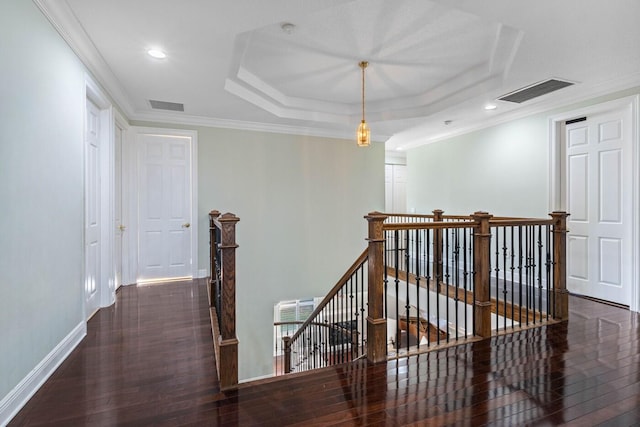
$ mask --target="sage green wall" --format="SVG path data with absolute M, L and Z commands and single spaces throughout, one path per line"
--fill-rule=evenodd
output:
M 240 219 L 237 228 L 237 307 L 240 360 L 239 376 L 241 380 L 267 375 L 273 373 L 273 305 L 280 301 L 325 295 L 366 246 L 367 225 L 363 217 L 366 213 L 384 208 L 384 144 L 374 144 L 367 149 L 357 148 L 355 141 L 203 127 L 192 128 L 198 131 L 198 182 L 199 268 L 208 268 L 208 212 L 213 209 L 236 214 Z M 172 127 L 168 125 L 134 122 L 133 125 Z
M 549 117 L 557 114 L 640 93 L 640 88 L 632 88 L 502 124 L 416 148 L 407 151 L 408 178 L 407 183 L 407 207 L 419 213 L 430 212 L 435 209 L 442 209 L 449 214 L 468 214 L 478 211 L 486 211 L 498 216 L 521 216 L 546 218 L 549 212 Z
M 71 332 L 84 321 L 82 311 L 83 231 L 83 109 L 84 67 L 32 2 L 21 0 L 3 0 L 0 16 L 0 198 L 2 205 L 0 212 L 0 402 Z
M 543 216 L 547 214 L 547 159 L 546 116 L 534 116 L 417 148 L 407 152 L 408 175 L 407 190 L 407 207 L 421 213 L 441 209 L 450 214 L 468 214 L 481 210 L 502 216 Z

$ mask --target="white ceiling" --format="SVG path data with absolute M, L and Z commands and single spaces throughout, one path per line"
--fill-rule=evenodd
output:
M 361 73 L 357 62 L 367 60 L 370 64 L 366 71 L 366 115 L 375 141 L 386 141 L 388 149 L 413 147 L 448 136 L 617 90 L 640 85 L 640 0 L 540 0 L 536 2 L 517 0 L 187 0 L 34 0 L 131 119 L 353 138 L 361 115 Z M 521 104 L 495 101 L 501 95 L 552 77 L 573 81 L 575 85 Z M 152 111 L 149 99 L 183 103 L 185 112 Z M 169 56 L 160 61 L 145 54 L 152 47 L 162 48 Z M 284 22 L 296 25 L 289 34 L 281 29 Z M 486 111 L 483 107 L 490 101 L 498 105 L 495 111 Z

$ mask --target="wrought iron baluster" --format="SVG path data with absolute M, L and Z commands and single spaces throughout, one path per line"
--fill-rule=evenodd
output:
M 548 322 L 551 310 L 551 299 L 552 285 L 553 283 L 551 277 L 552 265 L 551 252 L 552 248 L 551 233 L 551 226 L 547 225 L 546 230 L 547 237 L 546 238 L 546 273 L 547 291 L 546 298 L 547 296 L 546 318 Z
M 507 297 L 508 293 L 507 288 L 507 252 L 508 250 L 506 242 L 507 242 L 507 227 L 501 227 L 503 231 L 502 247 L 503 257 L 502 261 L 503 281 L 503 293 L 504 307 L 502 311 L 503 313 L 503 324 L 505 331 L 507 328 Z
M 448 229 L 444 229 L 443 233 L 445 237 L 445 249 L 446 256 L 445 264 L 446 262 L 445 277 L 444 290 L 445 300 L 446 308 L 445 306 L 446 314 L 446 332 L 447 330 L 446 338 L 446 342 L 449 342 L 449 328 L 450 320 L 449 299 L 450 301 L 449 293 L 450 288 L 451 290 L 450 279 L 450 245 Z
M 421 272 L 420 265 L 420 234 L 424 232 L 424 230 L 416 230 L 415 247 L 415 266 L 416 288 L 416 310 L 418 334 L 418 346 L 420 346 L 422 325 L 422 318 L 420 308 L 420 284 L 421 280 L 420 276 Z M 428 340 L 428 333 L 427 335 L 427 342 Z
M 515 298 L 514 291 L 515 269 L 515 249 L 514 238 L 515 230 L 514 226 L 510 226 L 510 249 L 511 253 L 510 258 L 510 262 L 511 294 L 511 327 L 514 328 L 515 316 Z
M 518 253 L 519 257 L 518 270 L 519 296 L 519 324 L 522 324 L 523 290 L 522 284 L 523 276 L 523 227 L 518 225 L 518 231 L 519 235 L 518 244 L 519 248 Z
M 542 305 L 543 288 L 542 275 L 543 268 L 542 257 L 542 250 L 543 246 L 542 239 L 542 227 L 540 224 L 538 227 L 538 254 L 536 264 L 537 264 L 538 276 L 537 280 L 538 282 L 538 306 L 539 320 L 541 323 L 543 318 Z

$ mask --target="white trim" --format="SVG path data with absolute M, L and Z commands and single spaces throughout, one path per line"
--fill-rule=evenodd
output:
M 128 141 L 130 125 L 117 109 L 114 109 L 114 139 L 115 137 L 115 127 L 121 130 L 121 145 L 120 150 L 121 160 L 120 180 L 121 190 L 120 211 L 121 219 L 121 224 L 126 227 L 124 233 L 122 233 L 122 251 L 121 255 L 122 259 L 121 285 L 130 284 L 135 282 L 135 277 L 132 276 L 130 270 L 130 259 L 129 252 L 131 247 L 129 226 L 131 217 L 129 213 L 130 200 L 129 195 L 130 191 L 129 172 L 129 156 L 126 152 L 130 149 Z M 114 232 L 118 233 L 119 229 L 113 228 Z M 114 140 L 114 151 L 115 149 L 115 138 Z M 114 170 L 114 181 L 116 179 Z M 115 194 L 115 186 L 114 188 L 114 196 Z M 114 201 L 114 209 L 115 207 L 115 199 Z
M 199 258 L 198 245 L 198 180 L 198 132 L 193 130 L 171 129 L 164 128 L 142 127 L 133 126 L 132 129 L 136 135 L 144 134 L 151 135 L 159 135 L 187 137 L 191 138 L 190 162 L 191 160 L 191 219 L 190 223 L 192 232 L 191 251 L 192 262 L 191 273 L 192 278 L 199 278 L 198 262 Z M 135 200 L 133 209 L 135 221 L 132 223 L 132 232 L 137 238 L 139 229 L 137 222 L 138 214 L 138 203 L 137 203 L 139 188 L 137 183 L 132 188 L 132 195 Z M 137 255 L 139 248 L 136 242 L 135 251 L 135 278 L 137 281 L 138 273 L 138 262 L 139 260 Z M 137 150 L 136 148 L 128 153 L 133 156 L 136 156 Z M 137 148 L 138 138 L 134 137 L 134 142 L 133 146 Z M 137 176 L 137 170 L 132 170 L 132 178 Z
M 355 134 L 355 130 L 326 129 L 267 123 L 254 122 L 198 116 L 167 112 L 137 112 L 129 116 L 132 121 L 153 122 L 182 125 L 210 127 L 272 133 L 307 136 L 325 137 L 339 139 L 353 139 Z M 392 135 L 386 135 L 377 133 L 371 137 L 373 142 L 384 142 Z
M 108 96 L 89 74 L 85 73 L 84 94 L 83 103 L 90 99 L 100 110 L 100 138 L 102 147 L 100 159 L 101 189 L 101 212 L 100 239 L 101 243 L 100 266 L 100 296 L 99 307 L 105 307 L 115 303 L 115 275 L 114 242 L 115 216 L 114 193 L 115 180 L 114 175 L 114 132 L 115 120 L 114 109 Z M 86 178 L 86 138 L 83 134 L 83 149 L 84 155 L 83 174 Z M 86 299 L 83 294 L 83 310 L 86 320 L 94 313 L 87 313 Z M 86 131 L 86 106 L 83 107 L 84 113 L 83 133 Z M 86 223 L 83 227 L 83 249 L 86 249 L 84 231 L 86 227 Z M 83 283 L 87 272 L 83 271 Z M 83 185 L 86 195 L 86 181 Z
M 263 380 L 265 379 L 274 378 L 276 375 L 272 373 L 273 374 L 269 374 L 253 377 L 246 379 L 239 380 L 239 384 L 243 384 L 248 383 L 255 381 Z
M 549 136 L 549 168 L 550 172 L 549 185 L 549 211 L 561 209 L 563 203 L 560 194 L 560 170 L 565 158 L 560 158 L 560 146 L 562 139 L 560 128 L 563 122 L 576 118 L 630 107 L 632 111 L 632 189 L 630 197 L 632 197 L 632 252 L 631 256 L 632 262 L 631 296 L 630 311 L 640 312 L 640 285 L 638 281 L 640 277 L 640 204 L 640 153 L 640 95 L 634 95 L 550 116 L 548 120 Z
M 600 84 L 588 90 L 572 95 L 566 95 L 559 98 L 553 97 L 540 101 L 529 106 L 520 108 L 495 116 L 495 118 L 486 118 L 466 126 L 462 126 L 452 131 L 428 137 L 411 139 L 406 142 L 395 144 L 387 149 L 394 149 L 396 145 L 400 145 L 407 150 L 438 142 L 462 135 L 488 128 L 537 114 L 548 112 L 555 109 L 570 107 L 573 104 L 588 101 L 601 96 L 605 96 L 613 93 L 631 89 L 637 87 L 640 83 L 640 71 L 626 76 L 622 78 L 614 79 Z
M 5 426 L 24 406 L 28 401 L 41 387 L 44 383 L 55 371 L 60 365 L 71 353 L 86 335 L 87 330 L 85 321 L 83 320 L 43 359 L 0 401 L 0 425 Z
M 125 115 L 129 116 L 134 110 L 126 92 L 113 72 L 95 46 L 66 1 L 50 0 L 32 0 L 82 62 L 105 88 L 123 110 Z
M 208 277 L 208 269 L 198 269 L 198 275 L 195 277 L 199 278 L 203 278 Z
M 633 261 L 632 268 L 632 283 L 631 296 L 630 310 L 636 312 L 640 312 L 640 286 L 637 281 L 640 280 L 640 197 L 639 193 L 640 189 L 640 94 L 633 97 L 631 105 L 632 111 L 632 160 L 633 164 L 632 177 L 632 216 L 633 220 L 632 227 L 632 257 Z
M 299 135 L 306 135 L 344 139 L 353 139 L 353 132 L 348 130 L 324 129 L 317 127 L 304 127 L 223 119 L 150 111 L 136 111 L 126 92 L 111 69 L 102 57 L 67 3 L 59 0 L 32 0 L 38 7 L 87 68 L 95 75 L 97 80 L 106 88 L 125 115 L 133 120 L 158 122 L 163 123 L 214 127 Z M 476 122 L 447 133 L 423 138 L 412 138 L 400 144 L 407 149 L 414 148 L 518 119 L 618 91 L 632 88 L 640 84 L 640 72 L 636 72 L 588 87 L 581 85 L 580 91 L 576 88 L 575 94 L 549 98 L 541 102 L 490 118 L 484 117 Z M 372 134 L 375 142 L 384 142 L 393 135 Z M 511 57 L 503 73 L 508 73 Z

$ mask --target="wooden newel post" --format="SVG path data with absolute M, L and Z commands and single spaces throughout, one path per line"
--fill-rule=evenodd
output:
M 213 306 L 218 297 L 217 292 L 217 288 L 215 284 L 216 278 L 216 227 L 215 222 L 218 218 L 220 216 L 220 212 L 216 210 L 212 210 L 209 214 L 210 238 L 210 273 L 209 290 L 208 294 L 209 298 L 209 307 Z
M 436 228 L 434 231 L 433 250 L 434 264 L 434 276 L 436 283 L 436 292 L 441 294 L 442 288 L 442 284 L 444 279 L 443 274 L 443 242 L 442 229 Z M 442 222 L 444 210 L 434 210 L 433 213 L 434 217 L 433 222 Z
M 291 347 L 290 343 L 291 339 L 289 336 L 284 336 L 286 337 L 282 337 L 283 342 L 284 354 L 284 373 L 287 374 L 291 372 Z
M 474 335 L 484 338 L 491 337 L 491 311 L 490 288 L 490 257 L 491 235 L 489 221 L 493 216 L 485 212 L 476 212 L 471 216 L 477 224 L 475 228 L 473 237 L 474 253 L 474 292 L 475 296 L 474 311 Z
M 232 387 L 238 384 L 238 340 L 236 336 L 236 265 L 235 252 L 237 247 L 235 234 L 236 224 L 240 219 L 231 213 L 225 213 L 218 219 L 222 228 L 221 235 L 221 243 L 222 269 L 223 273 L 221 289 L 222 297 L 221 303 L 220 348 L 220 385 L 222 389 Z
M 386 333 L 387 331 L 386 320 L 384 316 L 384 287 L 383 283 L 384 277 L 384 235 L 383 224 L 387 216 L 378 212 L 373 212 L 364 217 L 368 220 L 368 303 L 367 330 L 367 359 L 374 363 L 386 361 L 387 357 L 387 340 Z
M 569 316 L 568 303 L 568 291 L 566 288 L 566 235 L 568 231 L 566 227 L 566 221 L 569 213 L 556 211 L 550 214 L 554 221 L 553 230 L 553 255 L 554 263 L 553 278 L 554 294 L 553 317 L 558 320 L 567 320 Z

